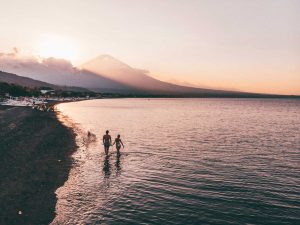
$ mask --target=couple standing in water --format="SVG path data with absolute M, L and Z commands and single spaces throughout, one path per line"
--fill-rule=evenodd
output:
M 110 131 L 106 130 L 106 134 L 104 135 L 103 136 L 103 143 L 106 156 L 107 154 L 108 156 L 109 147 L 114 145 L 115 144 L 116 144 L 117 154 L 120 154 L 120 149 L 122 145 L 123 149 L 124 147 L 122 140 L 121 141 L 119 133 L 116 139 L 115 137 L 115 140 L 113 144 L 111 144 L 111 135 L 110 137 L 109 132 Z

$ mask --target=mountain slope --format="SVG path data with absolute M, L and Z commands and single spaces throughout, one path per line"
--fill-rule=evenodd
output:
M 0 72 L 0 82 L 1 82 L 18 85 L 21 86 L 32 88 L 49 87 L 54 89 L 55 90 L 75 91 L 81 92 L 82 90 L 83 92 L 88 91 L 88 90 L 84 88 L 76 87 L 61 86 L 55 85 L 48 83 L 36 80 L 30 78 L 24 77 L 9 73 L 1 71 Z
M 83 64 L 81 67 L 86 70 L 106 77 L 112 80 L 119 82 L 137 89 L 146 91 L 151 93 L 168 94 L 196 95 L 206 94 L 215 95 L 224 95 L 241 94 L 241 92 L 228 91 L 200 88 L 183 86 L 161 81 L 156 79 L 149 76 L 142 70 L 135 69 L 116 59 L 108 55 L 103 55 L 95 58 Z

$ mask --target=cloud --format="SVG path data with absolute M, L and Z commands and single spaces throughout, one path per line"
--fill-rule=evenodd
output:
M 49 58 L 45 58 L 37 55 L 27 54 L 28 55 L 23 54 L 21 50 L 17 48 L 13 48 L 12 52 L 6 53 L 0 53 L 0 70 L 3 71 L 12 73 L 28 77 L 39 80 L 42 80 L 50 83 L 54 83 L 54 85 L 58 81 L 65 82 L 61 80 L 67 77 L 61 75 L 71 74 L 75 73 L 77 70 L 72 64 L 71 62 L 63 59 Z
M 72 70 L 74 67 L 70 61 L 63 59 L 57 59 L 52 57 L 48 58 L 42 57 L 38 55 L 27 54 L 27 55 L 23 54 L 21 50 L 15 47 L 14 47 L 12 52 L 6 53 L 0 53 L 0 65 L 2 69 L 10 69 L 9 66 L 23 65 L 24 66 L 30 67 L 34 67 L 38 65 L 41 67 L 55 67 Z M 7 71 L 10 72 L 12 71 Z

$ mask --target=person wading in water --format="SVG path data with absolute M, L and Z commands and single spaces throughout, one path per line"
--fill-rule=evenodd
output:
M 120 135 L 118 135 L 116 139 L 115 137 L 115 140 L 113 144 L 112 145 L 116 144 L 117 154 L 120 154 L 120 149 L 122 144 L 123 149 L 124 147 L 124 146 L 121 139 L 120 140 Z
M 108 155 L 109 148 L 111 145 L 111 136 L 109 135 L 109 131 L 107 130 L 106 129 L 106 133 L 107 134 L 103 135 L 103 143 L 106 156 L 107 155 Z

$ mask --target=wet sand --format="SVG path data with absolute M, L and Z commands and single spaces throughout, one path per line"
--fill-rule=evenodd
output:
M 49 224 L 55 216 L 55 210 L 56 200 L 55 190 L 59 187 L 63 185 L 67 178 L 72 163 L 70 155 L 76 148 L 75 139 L 75 135 L 72 130 L 61 124 L 56 117 L 55 113 L 35 111 L 30 108 L 20 107 L 8 107 L 0 106 L 0 225 L 6 225 L 25 224 L 38 225 Z

